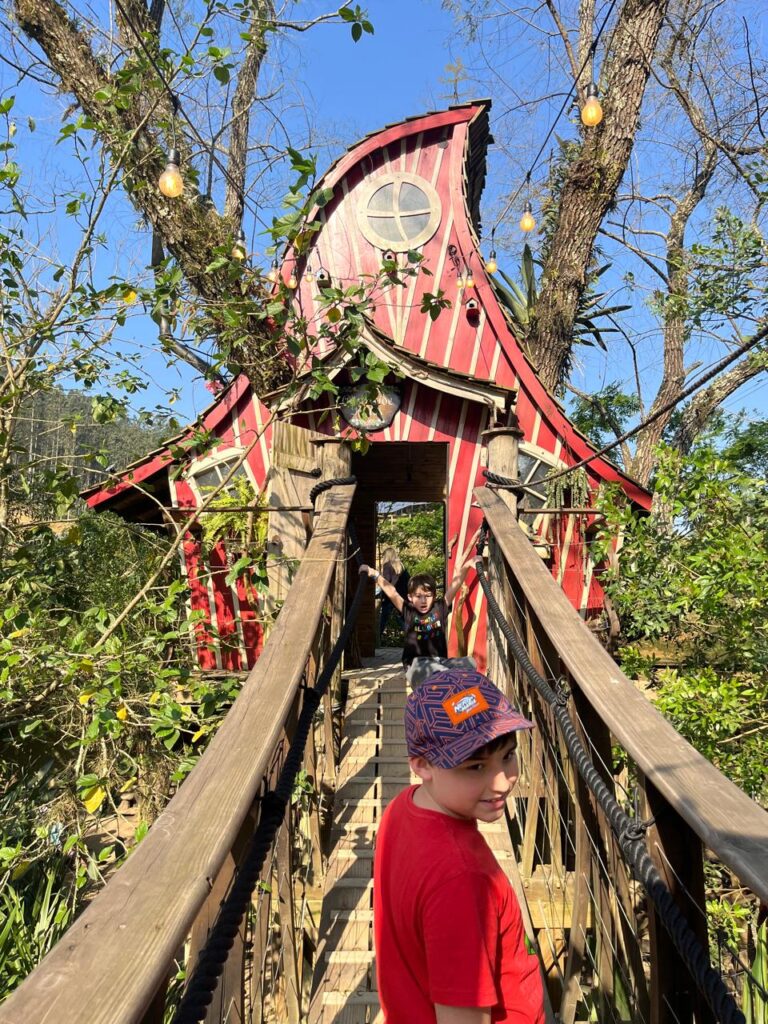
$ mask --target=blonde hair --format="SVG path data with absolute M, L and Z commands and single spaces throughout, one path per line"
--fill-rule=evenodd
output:
M 403 571 L 403 564 L 396 548 L 391 546 L 384 549 L 382 553 L 382 566 L 383 566 L 389 563 L 398 575 Z

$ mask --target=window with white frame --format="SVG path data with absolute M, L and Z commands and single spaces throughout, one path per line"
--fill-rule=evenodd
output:
M 365 238 L 380 249 L 401 252 L 417 248 L 428 240 L 436 231 L 441 219 L 441 204 L 438 194 L 429 181 L 417 175 L 401 172 L 395 172 L 378 176 L 368 184 L 362 195 L 358 209 L 358 224 Z
M 235 449 L 229 449 L 217 453 L 192 464 L 188 470 L 186 475 L 202 495 L 209 493 L 216 488 L 232 473 L 230 480 L 222 493 L 234 491 L 234 481 L 238 478 L 247 478 L 247 471 L 243 460 L 232 474 L 233 466 L 242 458 L 242 451 Z

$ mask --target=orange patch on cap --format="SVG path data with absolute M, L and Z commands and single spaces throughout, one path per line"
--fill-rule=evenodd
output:
M 457 725 L 478 713 L 488 709 L 488 704 L 477 687 L 472 687 L 448 698 L 442 703 L 453 725 Z

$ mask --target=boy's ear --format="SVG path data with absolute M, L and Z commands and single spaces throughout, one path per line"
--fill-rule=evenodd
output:
M 432 780 L 433 774 L 431 766 L 427 760 L 422 755 L 409 757 L 409 763 L 411 771 L 419 777 L 422 782 L 428 782 Z

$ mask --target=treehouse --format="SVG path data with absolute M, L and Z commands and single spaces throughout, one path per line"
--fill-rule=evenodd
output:
M 370 135 L 352 147 L 331 167 L 320 184 L 332 198 L 315 214 L 321 225 L 307 253 L 288 252 L 279 271 L 308 323 L 329 321 L 318 272 L 342 289 L 364 280 L 378 280 L 355 350 L 319 340 L 314 354 L 341 389 L 341 418 L 327 416 L 327 398 L 313 398 L 309 386 L 286 402 L 285 391 L 259 396 L 244 373 L 222 391 L 194 428 L 127 469 L 108 486 L 85 492 L 88 505 L 143 522 L 158 521 L 158 507 L 180 517 L 199 507 L 208 488 L 224 480 L 247 452 L 236 472 L 272 509 L 266 534 L 270 557 L 284 568 L 275 574 L 269 599 L 230 571 L 234 553 L 222 539 L 205 547 L 197 524 L 185 533 L 181 559 L 189 584 L 201 669 L 250 669 L 263 646 L 263 613 L 270 599 L 280 601 L 290 583 L 290 565 L 306 545 L 306 508 L 324 438 L 366 436 L 368 450 L 351 452 L 351 471 L 358 481 L 352 514 L 364 560 L 375 562 L 377 501 L 442 502 L 445 509 L 445 550 L 448 579 L 482 517 L 472 498 L 473 487 L 484 483 L 489 440 L 505 429 L 518 441 L 519 519 L 571 603 L 587 621 L 601 617 L 605 599 L 589 553 L 589 533 L 596 517 L 570 503 L 554 509 L 543 478 L 595 454 L 590 442 L 576 430 L 555 398 L 543 387 L 514 333 L 511 319 L 480 254 L 480 204 L 489 142 L 489 101 L 476 101 L 406 120 Z M 450 650 L 464 649 L 485 666 L 486 616 L 481 589 L 470 576 L 468 589 L 451 625 Z M 605 482 L 618 482 L 632 502 L 649 508 L 649 494 L 604 457 L 587 464 L 588 492 Z M 356 371 L 369 353 L 390 369 L 372 405 L 355 391 Z M 357 627 L 361 654 L 372 654 L 375 643 L 373 593 Z M 195 429 L 215 435 L 218 446 L 195 451 Z M 433 318 L 429 308 L 440 291 L 451 303 Z

